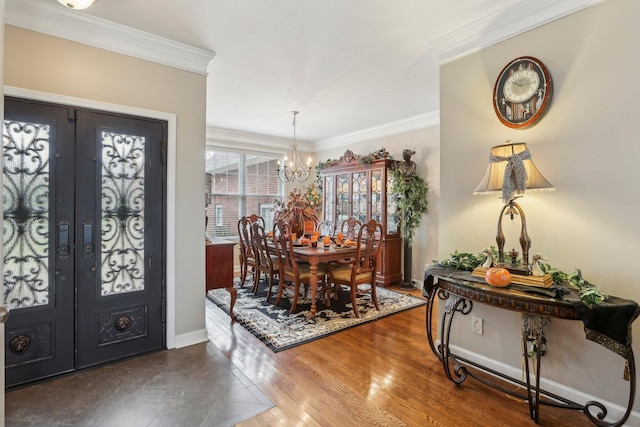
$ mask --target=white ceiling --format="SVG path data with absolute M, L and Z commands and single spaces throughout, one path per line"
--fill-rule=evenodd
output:
M 86 11 L 66 11 L 73 17 L 98 18 L 215 53 L 207 68 L 207 127 L 288 138 L 292 136 L 291 110 L 299 110 L 296 135 L 298 139 L 321 143 L 387 127 L 422 127 L 426 123 L 437 123 L 439 104 L 438 71 L 440 62 L 494 43 L 510 36 L 596 3 L 601 0 L 423 0 L 99 0 Z M 6 0 L 7 23 L 28 27 L 30 23 L 15 23 L 11 8 L 44 8 L 50 12 L 56 7 L 64 9 L 56 0 Z

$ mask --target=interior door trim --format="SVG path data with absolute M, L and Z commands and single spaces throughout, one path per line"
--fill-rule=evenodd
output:
M 9 86 L 4 85 L 4 95 L 21 98 L 104 111 L 162 120 L 167 121 L 167 181 L 166 196 L 167 200 L 166 211 L 166 316 L 166 335 L 165 340 L 167 349 L 175 348 L 206 341 L 207 337 L 204 330 L 204 338 L 187 334 L 188 343 L 183 338 L 177 344 L 176 333 L 176 315 L 175 311 L 176 287 L 176 238 L 176 216 L 175 212 L 176 200 L 176 171 L 177 133 L 177 118 L 176 114 L 80 98 Z

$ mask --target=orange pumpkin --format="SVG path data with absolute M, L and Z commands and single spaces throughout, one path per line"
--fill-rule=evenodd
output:
M 511 275 L 509 271 L 504 268 L 498 267 L 492 267 L 487 270 L 485 274 L 485 281 L 490 285 L 496 287 L 505 287 L 510 285 L 511 281 Z

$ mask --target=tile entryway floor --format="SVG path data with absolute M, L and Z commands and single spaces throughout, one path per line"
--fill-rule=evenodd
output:
M 208 342 L 179 349 L 164 351 L 60 377 L 6 393 L 5 427 L 83 426 L 152 427 L 231 426 L 273 407 L 273 403 L 212 344 Z

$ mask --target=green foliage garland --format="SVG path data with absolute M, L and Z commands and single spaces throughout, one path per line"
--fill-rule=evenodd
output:
M 600 293 L 599 289 L 594 285 L 582 278 L 582 274 L 580 269 L 576 269 L 574 273 L 568 274 L 548 265 L 550 264 L 541 263 L 541 269 L 552 276 L 555 285 L 562 286 L 566 286 L 576 291 L 582 302 L 590 308 L 606 300 L 607 296 Z M 441 261 L 435 260 L 433 262 L 443 266 L 450 266 L 462 270 L 471 271 L 476 267 L 484 263 L 486 256 L 483 252 L 475 254 L 456 251 L 449 254 L 449 257 Z M 490 249 L 494 259 L 498 259 L 497 249 L 493 245 Z
M 397 195 L 397 205 L 403 212 L 401 227 L 405 238 L 409 246 L 412 246 L 413 240 L 415 236 L 415 231 L 419 226 L 421 222 L 421 215 L 426 212 L 428 203 L 427 198 L 428 184 L 420 177 L 416 175 L 405 178 L 399 169 L 393 168 L 389 171 L 392 178 L 391 193 Z

